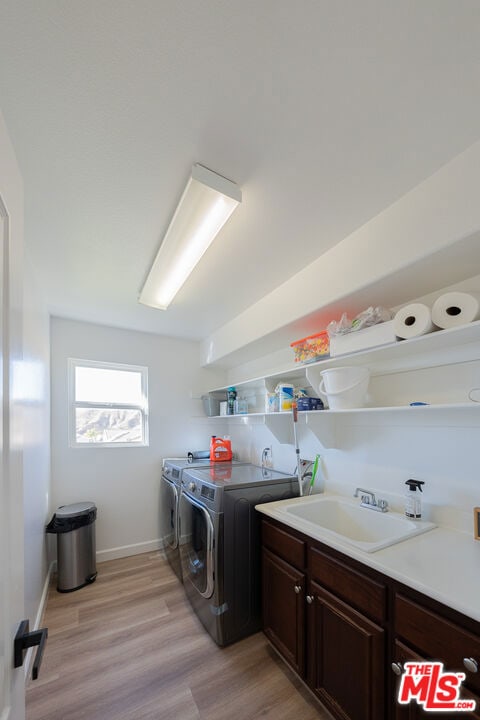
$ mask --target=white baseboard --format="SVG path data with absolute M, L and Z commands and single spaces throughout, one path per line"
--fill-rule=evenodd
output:
M 164 544 L 162 539 L 157 539 L 149 541 L 98 551 L 96 554 L 96 559 L 98 563 L 101 563 L 109 560 L 121 558 L 149 552 L 154 552 L 163 548 Z
M 46 606 L 50 581 L 56 563 L 51 562 L 48 569 L 41 596 L 34 624 L 29 630 L 32 631 L 39 629 L 41 625 Z M 36 647 L 28 648 L 24 662 L 24 666 L 25 678 L 27 678 L 30 672 L 34 654 L 36 651 Z
M 149 552 L 154 552 L 163 549 L 164 543 L 162 539 L 156 539 L 150 541 L 103 550 L 96 552 L 96 562 L 101 563 L 109 560 L 122 558 L 144 553 Z M 55 560 L 51 563 L 49 571 L 50 575 L 57 571 L 57 561 Z

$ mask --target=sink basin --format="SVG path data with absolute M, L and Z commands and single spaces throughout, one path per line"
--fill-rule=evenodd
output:
M 298 518 L 319 530 L 367 552 L 374 552 L 381 549 L 432 529 L 436 526 L 429 522 L 411 520 L 397 513 L 389 512 L 383 513 L 362 507 L 346 498 L 340 497 L 319 496 L 314 498 L 306 498 L 286 506 L 285 512 Z

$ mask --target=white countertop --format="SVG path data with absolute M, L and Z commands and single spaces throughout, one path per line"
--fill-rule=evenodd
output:
M 480 622 L 480 543 L 470 535 L 439 526 L 420 535 L 415 536 L 374 552 L 366 552 L 335 538 L 317 526 L 285 511 L 285 507 L 297 503 L 307 502 L 318 496 L 278 501 L 255 506 L 259 512 L 280 522 L 343 553 L 348 556 Z M 364 512 L 372 512 L 366 508 Z

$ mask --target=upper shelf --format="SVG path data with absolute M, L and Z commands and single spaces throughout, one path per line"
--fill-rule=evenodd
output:
M 410 370 L 456 363 L 480 358 L 480 320 L 466 325 L 445 330 L 440 330 L 421 336 L 407 340 L 400 340 L 394 343 L 328 359 L 314 365 L 322 365 L 321 369 L 342 365 L 346 362 L 350 365 L 368 365 L 373 375 L 388 373 L 403 370 Z
M 350 354 L 324 359 L 312 364 L 288 366 L 282 371 L 238 383 L 233 381 L 228 385 L 235 385 L 238 391 L 263 387 L 272 391 L 277 382 L 284 381 L 302 385 L 310 378 L 316 382 L 319 377 L 319 372 L 325 369 L 346 365 L 367 366 L 370 370 L 372 376 L 392 373 L 400 371 L 413 370 L 480 359 L 480 320 L 472 323 L 451 329 L 436 331 L 422 336 L 356 352 Z M 228 386 L 217 388 L 216 391 L 226 390 Z
M 234 384 L 240 397 L 248 397 L 251 413 L 220 417 L 224 420 L 247 424 L 263 423 L 281 444 L 292 444 L 294 440 L 292 412 L 265 413 L 265 397 L 267 392 L 273 392 L 278 382 L 288 382 L 298 386 L 316 390 L 319 384 L 321 371 L 336 366 L 351 365 L 368 367 L 372 376 L 378 378 L 372 385 L 386 385 L 395 389 L 395 393 L 373 394 L 371 406 L 341 410 L 330 410 L 298 412 L 298 421 L 316 436 L 324 448 L 336 447 L 336 418 L 346 417 L 349 424 L 385 425 L 398 422 L 398 413 L 407 420 L 409 426 L 443 426 L 447 423 L 453 426 L 478 426 L 480 414 L 480 403 L 455 400 L 467 396 L 466 387 L 470 386 L 473 377 L 471 368 L 460 373 L 455 369 L 444 367 L 462 362 L 480 361 L 480 321 L 452 329 L 437 331 L 430 334 L 305 365 L 299 365 L 262 377 Z M 453 402 L 444 401 L 445 393 L 435 391 L 444 377 L 448 376 L 447 387 L 453 375 L 461 377 L 461 391 L 447 395 Z M 412 374 L 417 379 L 413 386 L 409 384 L 412 373 L 404 372 L 432 368 L 429 381 L 423 376 L 419 384 L 417 372 Z M 408 399 L 416 398 L 419 387 L 431 404 L 411 407 Z M 378 377 L 393 373 L 401 373 L 392 385 L 389 378 Z M 225 391 L 226 387 L 211 392 Z

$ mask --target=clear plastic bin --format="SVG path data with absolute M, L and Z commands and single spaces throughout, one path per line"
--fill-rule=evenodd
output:
M 324 331 L 311 335 L 291 343 L 291 346 L 295 354 L 295 362 L 310 363 L 329 357 L 329 337 L 327 331 Z

